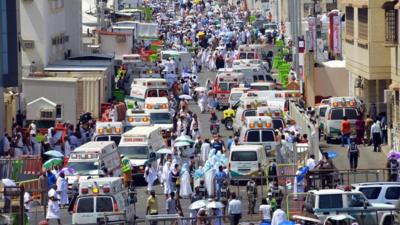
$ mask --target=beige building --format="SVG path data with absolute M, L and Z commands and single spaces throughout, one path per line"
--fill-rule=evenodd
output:
M 385 102 L 385 96 L 384 92 L 389 86 L 391 82 L 391 73 L 390 48 L 385 47 L 385 19 L 385 12 L 382 7 L 386 0 L 347 0 L 342 2 L 346 20 L 345 38 L 343 46 L 346 63 L 346 67 L 349 72 L 349 94 L 360 97 L 366 104 L 367 113 L 372 114 L 373 117 L 381 112 L 387 112 L 387 106 Z

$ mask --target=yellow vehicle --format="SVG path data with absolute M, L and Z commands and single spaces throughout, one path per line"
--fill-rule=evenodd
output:
M 235 105 L 231 106 L 227 109 L 223 111 L 223 119 L 220 121 L 226 126 L 224 127 L 228 130 L 233 130 L 233 122 L 236 115 L 236 110 L 238 107 L 240 102 L 237 102 Z

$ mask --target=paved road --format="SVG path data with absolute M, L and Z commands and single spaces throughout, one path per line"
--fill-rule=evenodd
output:
M 383 153 L 373 153 L 371 147 L 361 147 L 361 156 L 359 162 L 359 168 L 380 168 L 384 167 L 386 161 Z M 336 151 L 338 156 L 333 161 L 338 169 L 349 169 L 349 166 L 347 158 L 346 149 L 341 147 L 338 145 L 329 145 L 322 143 L 321 145 L 323 150 Z M 210 115 L 208 113 L 204 114 L 200 114 L 198 106 L 193 103 L 189 105 L 191 110 L 198 115 L 201 127 L 202 137 L 211 137 L 208 120 Z M 140 218 L 144 218 L 146 207 L 146 200 L 148 196 L 145 192 L 146 187 L 137 187 L 138 195 L 138 201 L 136 205 L 137 216 Z M 159 185 L 156 188 L 159 207 L 159 213 L 165 213 L 165 198 Z M 231 188 L 233 191 L 238 192 L 244 203 L 243 209 L 247 212 L 247 199 L 245 189 L 243 186 L 236 186 Z M 207 79 L 215 79 L 215 73 L 206 72 L 200 74 L 199 79 L 200 84 L 204 85 Z M 71 216 L 63 209 L 62 222 L 64 224 L 71 224 Z M 186 217 L 188 215 L 187 209 L 190 203 L 188 199 L 183 199 L 181 202 Z M 229 135 L 233 135 L 231 131 L 226 131 L 222 125 L 219 133 L 226 139 Z M 38 216 L 33 216 L 35 217 L 31 224 L 37 224 L 37 220 L 43 219 L 43 213 L 39 211 Z M 246 216 L 245 218 L 252 221 L 257 221 L 259 217 L 256 214 L 251 216 Z M 222 114 L 220 111 L 217 116 L 222 119 Z M 258 194 L 261 193 L 261 186 L 258 186 L 259 190 Z M 260 204 L 259 200 L 256 204 Z M 57 224 L 54 221 L 53 224 Z M 361 177 L 360 175 L 356 177 Z

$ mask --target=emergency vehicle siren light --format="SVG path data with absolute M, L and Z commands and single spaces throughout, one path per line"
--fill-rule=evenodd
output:
M 104 131 L 103 128 L 99 128 L 98 131 L 99 134 L 103 134 Z
M 266 127 L 269 128 L 271 128 L 271 123 L 266 123 Z
M 338 102 L 334 102 L 333 105 L 334 107 L 338 107 L 339 105 L 339 103 Z
M 120 127 L 116 127 L 115 129 L 115 133 L 121 133 L 121 128 Z
M 254 128 L 255 127 L 254 123 L 250 123 L 249 126 L 250 128 Z
M 146 107 L 148 109 L 152 109 L 154 107 L 150 104 L 147 104 Z
M 128 122 L 133 122 L 134 120 L 134 118 L 132 117 L 128 117 Z
M 105 193 L 109 193 L 110 191 L 110 186 L 104 186 L 103 189 L 104 194 Z
M 85 187 L 81 188 L 82 195 L 83 194 L 88 194 L 88 188 L 86 187 Z
M 144 122 L 148 122 L 149 120 L 149 118 L 147 117 L 145 117 L 141 120 Z
M 260 128 L 264 127 L 263 126 L 262 122 L 258 122 L 258 127 Z
M 353 107 L 354 105 L 355 107 L 355 103 L 352 101 L 350 101 L 349 105 Z

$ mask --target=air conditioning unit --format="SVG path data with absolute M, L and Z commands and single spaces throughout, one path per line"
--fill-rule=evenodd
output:
M 25 49 L 33 49 L 34 47 L 34 41 L 32 40 L 23 40 L 22 43 L 22 47 Z
M 116 35 L 116 39 L 117 43 L 122 43 L 126 42 L 126 36 L 122 35 L 118 35 L 117 37 Z
M 384 90 L 384 103 L 390 103 L 391 101 L 392 95 L 392 91 L 387 89 L 388 90 Z

